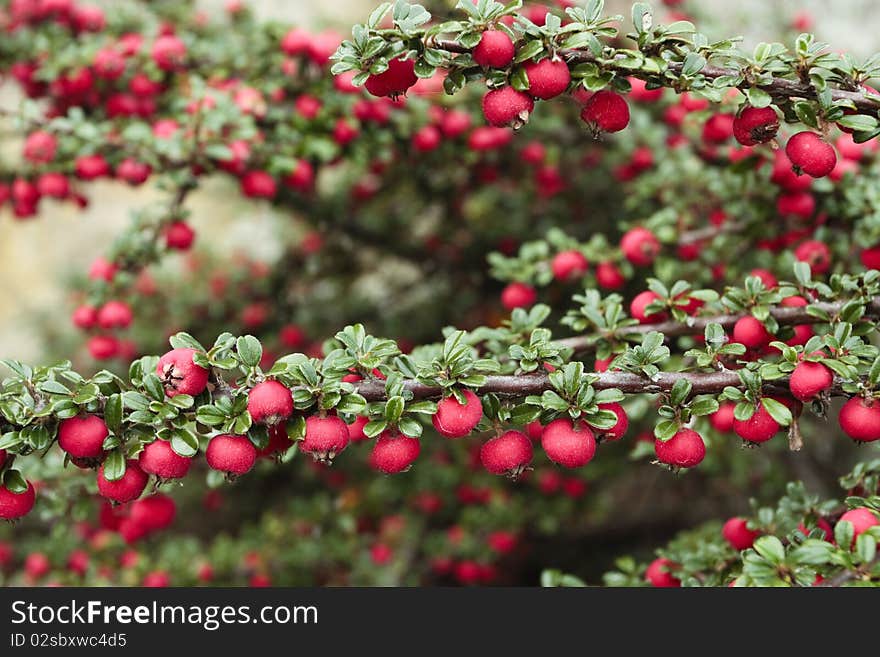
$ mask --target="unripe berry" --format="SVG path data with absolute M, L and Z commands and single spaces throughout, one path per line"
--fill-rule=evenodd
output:
M 826 244 L 817 240 L 808 240 L 799 245 L 794 252 L 795 257 L 798 261 L 809 263 L 812 274 L 824 274 L 830 269 L 831 259 L 830 250 Z
M 515 46 L 506 32 L 499 30 L 490 29 L 483 32 L 480 41 L 472 53 L 474 61 L 480 66 L 487 68 L 504 68 L 512 62 L 515 54 Z
M 617 421 L 615 425 L 608 429 L 596 430 L 598 440 L 614 441 L 619 440 L 626 432 L 629 426 L 628 417 L 623 407 L 618 402 L 611 403 L 599 404 L 599 409 L 613 412 L 617 416 Z
M 157 493 L 135 501 L 131 508 L 130 520 L 146 528 L 150 531 L 160 531 L 171 525 L 176 515 L 176 506 L 172 498 L 162 493 Z
M 185 221 L 174 221 L 165 228 L 164 235 L 166 245 L 170 250 L 186 251 L 190 249 L 195 239 L 195 232 Z
M 880 524 L 877 513 L 866 507 L 859 507 L 846 512 L 840 517 L 839 521 L 845 521 L 850 522 L 853 526 L 853 545 L 855 544 L 855 540 L 863 533 L 869 529 Z
M 533 305 L 537 299 L 537 294 L 534 288 L 524 283 L 518 282 L 513 282 L 506 286 L 502 292 L 501 297 L 502 305 L 508 310 L 512 310 L 516 308 L 527 308 Z
M 724 402 L 719 405 L 719 410 L 712 414 L 709 419 L 713 428 L 719 432 L 726 433 L 733 431 L 734 423 L 734 414 L 735 404 L 732 402 Z
M 485 118 L 490 125 L 497 127 L 512 127 L 516 129 L 527 123 L 530 115 L 534 108 L 534 102 L 529 94 L 517 90 L 510 86 L 505 86 L 488 92 L 482 99 L 482 109 Z
M 872 442 L 880 439 L 880 402 L 873 398 L 853 397 L 844 404 L 838 416 L 839 425 L 846 435 L 858 442 Z
M 624 98 L 615 92 L 608 90 L 602 90 L 592 95 L 587 102 L 581 112 L 581 118 L 590 128 L 595 135 L 604 132 L 612 133 L 620 131 L 627 127 L 630 117 L 629 108 Z
M 579 278 L 585 274 L 588 268 L 589 264 L 586 258 L 580 251 L 572 250 L 559 252 L 553 259 L 551 263 L 551 268 L 554 276 L 557 280 L 566 281 Z
M 126 464 L 125 474 L 120 479 L 113 481 L 107 480 L 104 475 L 105 463 L 98 469 L 97 482 L 99 494 L 110 501 L 122 504 L 138 498 L 145 488 L 148 481 L 148 475 L 141 470 L 137 462 L 129 459 Z
M 677 565 L 665 558 L 657 558 L 647 568 L 645 574 L 645 579 L 654 587 L 662 588 L 671 587 L 680 587 L 682 582 L 670 573 Z
M 509 476 L 513 478 L 518 477 L 531 461 L 533 456 L 532 442 L 527 436 L 518 431 L 508 431 L 484 443 L 480 450 L 480 460 L 484 468 L 492 474 Z
M 634 297 L 630 305 L 630 313 L 632 317 L 638 320 L 640 324 L 645 324 L 661 322 L 666 320 L 668 316 L 665 312 L 654 312 L 648 313 L 647 308 L 651 303 L 660 299 L 658 295 L 652 291 L 648 290 L 642 292 Z
M 105 422 L 99 417 L 95 415 L 83 415 L 62 420 L 58 427 L 58 445 L 73 458 L 82 459 L 97 459 L 103 454 L 103 443 L 109 432 Z
M 139 465 L 144 472 L 154 475 L 164 480 L 173 479 L 179 479 L 185 477 L 189 470 L 192 462 L 190 458 L 181 456 L 174 451 L 169 441 L 157 439 L 144 447 L 139 456 Z
M 833 374 L 826 366 L 819 362 L 802 361 L 796 366 L 791 375 L 789 383 L 790 389 L 793 396 L 803 402 L 811 401 L 830 388 L 833 382 Z
M 126 303 L 119 301 L 113 300 L 104 304 L 97 312 L 97 322 L 100 327 L 106 329 L 113 329 L 117 328 L 122 329 L 127 328 L 131 323 L 133 318 L 133 314 L 130 307 Z
M 640 227 L 636 227 L 626 232 L 621 239 L 620 246 L 624 256 L 628 261 L 637 266 L 650 266 L 660 251 L 660 244 L 656 237 L 650 230 Z
M 420 440 L 401 434 L 385 431 L 379 437 L 373 447 L 369 459 L 371 467 L 386 474 L 395 474 L 408 470 L 420 454 Z
M 248 394 L 247 409 L 255 423 L 273 425 L 289 417 L 293 411 L 293 400 L 291 392 L 287 387 L 277 381 L 267 380 L 254 386 Z
M 824 141 L 818 134 L 808 131 L 803 131 L 792 136 L 787 143 L 785 151 L 793 166 L 794 171 L 799 174 L 805 173 L 814 178 L 827 176 L 834 168 L 837 160 L 833 146 Z
M 756 410 L 748 420 L 734 420 L 734 430 L 736 434 L 746 442 L 755 443 L 762 443 L 767 441 L 774 437 L 780 430 L 780 426 L 773 418 L 762 403 L 758 403 Z
M 544 427 L 541 438 L 542 447 L 549 458 L 556 463 L 565 467 L 574 468 L 583 466 L 590 462 L 595 454 L 596 448 L 596 441 L 593 433 L 587 424 L 581 420 L 574 423 L 566 418 L 559 418 L 551 422 Z
M 448 438 L 459 438 L 467 435 L 476 427 L 483 415 L 481 400 L 471 390 L 463 390 L 462 393 L 466 401 L 462 405 L 454 395 L 443 398 L 437 405 L 437 412 L 432 418 L 432 422 L 437 432 Z
M 747 107 L 733 120 L 733 135 L 741 145 L 750 146 L 767 142 L 774 138 L 779 128 L 779 121 L 775 110 L 771 107 L 758 108 L 754 107 Z
M 733 517 L 726 521 L 722 529 L 722 536 L 734 549 L 740 551 L 752 547 L 756 538 L 760 536 L 760 532 L 748 529 L 746 519 L 741 517 Z
M 208 465 L 213 469 L 223 472 L 229 475 L 239 476 L 248 472 L 253 468 L 257 455 L 256 448 L 246 436 L 222 434 L 212 438 L 207 446 L 205 454 Z
M 735 323 L 733 331 L 733 337 L 734 341 L 742 344 L 751 349 L 760 349 L 765 347 L 772 341 L 773 337 L 759 320 L 750 314 L 741 318 Z
M 209 375 L 208 370 L 194 363 L 193 358 L 198 350 L 191 348 L 177 348 L 163 355 L 159 360 L 156 371 L 165 388 L 166 394 L 170 397 L 180 394 L 195 396 L 204 391 L 207 386 Z
M 655 452 L 659 462 L 678 468 L 688 468 L 696 466 L 704 459 L 706 452 L 705 444 L 699 433 L 687 428 L 682 428 L 668 440 L 664 441 L 659 439 L 655 439 Z
M 0 484 L 0 519 L 7 520 L 15 520 L 29 514 L 35 503 L 35 489 L 31 483 L 27 481 L 27 489 L 21 493 L 14 493 L 4 486 Z
M 311 416 L 306 419 L 305 435 L 301 445 L 302 451 L 311 454 L 316 461 L 325 462 L 332 462 L 333 458 L 346 448 L 349 441 L 348 427 L 343 420 L 334 416 L 321 417 L 317 416 Z
M 381 74 L 369 76 L 365 84 L 365 88 L 370 94 L 380 97 L 388 96 L 392 98 L 403 94 L 419 80 L 414 70 L 415 60 L 404 60 L 399 57 L 388 62 L 388 69 Z
M 569 68 L 565 61 L 560 59 L 555 60 L 547 58 L 537 62 L 527 62 L 523 67 L 529 81 L 529 92 L 533 97 L 544 100 L 548 100 L 561 94 L 567 89 L 571 79 Z

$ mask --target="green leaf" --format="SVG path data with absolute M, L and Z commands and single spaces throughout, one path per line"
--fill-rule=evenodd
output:
M 259 340 L 255 337 L 251 335 L 247 335 L 238 338 L 236 342 L 236 350 L 243 364 L 248 367 L 256 367 L 260 363 L 263 352 L 262 346 Z
M 11 492 L 15 494 L 23 494 L 28 488 L 27 482 L 17 469 L 8 469 L 3 476 L 3 486 Z
M 108 454 L 103 464 L 103 470 L 104 478 L 110 481 L 116 481 L 122 478 L 126 471 L 126 463 L 125 456 L 121 449 L 115 449 Z
M 398 427 L 400 432 L 410 437 L 418 438 L 422 435 L 423 427 L 421 423 L 410 417 L 403 417 L 399 420 Z
M 187 429 L 181 428 L 176 428 L 171 433 L 170 443 L 172 450 L 180 456 L 190 458 L 197 454 L 199 447 L 199 441 L 196 435 Z
M 206 405 L 199 408 L 196 413 L 196 420 L 200 423 L 209 426 L 215 426 L 223 423 L 228 416 L 215 406 L 211 405 Z
M 787 426 L 791 424 L 793 418 L 791 412 L 788 407 L 774 399 L 768 397 L 764 397 L 760 400 L 764 407 L 774 420 L 781 426 Z
M 779 539 L 775 536 L 770 535 L 761 537 L 756 540 L 753 546 L 755 550 L 759 554 L 765 559 L 774 565 L 780 565 L 784 563 L 785 559 L 785 548 Z
M 123 403 L 122 395 L 116 393 L 107 398 L 104 410 L 104 421 L 111 432 L 115 433 L 119 431 L 122 425 Z

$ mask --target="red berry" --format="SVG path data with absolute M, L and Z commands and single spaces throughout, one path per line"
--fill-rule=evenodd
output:
M 89 329 L 95 326 L 97 322 L 97 311 L 93 306 L 84 305 L 76 308 L 72 316 L 72 322 L 77 328 L 84 329 Z
M 719 432 L 726 433 L 733 431 L 734 423 L 734 414 L 735 404 L 731 402 L 724 402 L 719 405 L 719 410 L 712 414 L 709 419 L 713 428 Z
M 267 380 L 254 386 L 248 394 L 247 408 L 254 422 L 270 425 L 274 425 L 290 416 L 293 411 L 293 400 L 291 392 L 287 387 L 277 381 Z
M 537 299 L 537 294 L 534 288 L 524 283 L 518 282 L 513 282 L 506 286 L 502 292 L 501 297 L 502 305 L 508 310 L 512 310 L 516 308 L 527 308 L 533 305 Z
M 413 136 L 413 148 L 418 152 L 429 152 L 434 150 L 440 146 L 442 139 L 442 134 L 437 126 L 427 125 L 418 130 Z
M 562 94 L 568 87 L 571 80 L 571 76 L 568 66 L 564 60 L 545 58 L 538 62 L 529 62 L 524 65 L 524 69 L 529 81 L 529 92 L 533 97 L 544 100 L 548 100 Z
M 671 574 L 671 571 L 677 568 L 677 565 L 665 558 L 657 558 L 647 568 L 645 574 L 645 579 L 654 587 L 680 587 L 682 582 Z
M 661 322 L 666 320 L 668 316 L 664 311 L 648 313 L 646 309 L 652 303 L 660 299 L 658 295 L 652 291 L 648 290 L 642 292 L 634 297 L 630 305 L 630 313 L 632 317 L 638 320 L 640 324 L 647 324 Z
M 759 320 L 750 314 L 741 318 L 735 323 L 733 331 L 733 340 L 751 349 L 760 349 L 765 347 L 769 344 L 773 337 Z
M 70 193 L 70 184 L 68 178 L 63 174 L 52 172 L 48 172 L 40 175 L 36 183 L 36 188 L 41 196 L 63 199 L 68 197 Z
M 252 170 L 245 173 L 241 178 L 240 182 L 242 193 L 246 196 L 252 198 L 274 198 L 277 192 L 277 185 L 273 177 L 268 172 L 260 170 Z
M 598 440 L 614 441 L 619 440 L 627 431 L 629 424 L 628 417 L 625 410 L 620 404 L 616 403 L 611 403 L 599 404 L 599 409 L 613 412 L 617 416 L 617 421 L 615 425 L 608 429 L 596 430 Z
M 106 303 L 97 311 L 97 322 L 100 327 L 106 329 L 123 329 L 129 327 L 133 318 L 133 314 L 130 307 L 124 302 L 114 300 Z
M 185 221 L 174 221 L 165 228 L 164 232 L 165 242 L 167 247 L 172 250 L 186 251 L 190 249 L 195 239 L 195 232 Z
M 305 435 L 301 445 L 302 451 L 311 454 L 316 461 L 325 462 L 330 462 L 348 445 L 349 439 L 348 427 L 343 420 L 334 416 L 321 417 L 317 416 L 311 416 L 306 419 L 306 426 Z
M 95 335 L 90 338 L 87 344 L 88 349 L 93 358 L 97 360 L 105 360 L 115 357 L 119 351 L 119 342 L 114 336 L 106 335 Z
M 46 163 L 50 162 L 54 159 L 57 148 L 57 141 L 53 134 L 43 131 L 35 131 L 26 138 L 23 150 L 24 157 L 31 162 L 36 163 Z
M 624 98 L 615 92 L 607 90 L 602 90 L 592 95 L 587 102 L 581 112 L 581 118 L 590 128 L 596 134 L 603 132 L 611 133 L 620 131 L 627 127 L 630 117 L 629 108 Z
M 722 536 L 734 549 L 740 551 L 752 547 L 756 538 L 760 535 L 760 532 L 748 529 L 746 519 L 741 517 L 734 517 L 726 521 L 722 529 Z
M 29 578 L 36 580 L 42 578 L 50 572 L 51 568 L 51 563 L 48 557 L 43 552 L 35 552 L 27 555 L 24 565 L 24 569 Z
M 667 441 L 655 439 L 655 453 L 660 462 L 678 468 L 688 468 L 696 466 L 704 459 L 706 452 L 705 444 L 699 433 L 690 429 L 682 428 Z
M 351 442 L 360 442 L 370 439 L 363 431 L 364 427 L 369 423 L 370 419 L 365 416 L 359 416 L 355 418 L 354 422 L 348 425 L 349 438 Z
M 81 179 L 88 181 L 109 175 L 110 171 L 109 163 L 100 155 L 79 156 L 75 161 L 74 167 L 76 175 Z
M 126 469 L 124 474 L 121 478 L 114 481 L 107 480 L 104 475 L 105 463 L 100 466 L 97 478 L 98 491 L 105 498 L 113 502 L 122 504 L 138 498 L 145 488 L 148 481 L 148 475 L 141 470 L 137 462 L 129 459 L 126 464 Z
M 204 391 L 207 386 L 209 375 L 208 370 L 194 363 L 193 358 L 198 351 L 192 348 L 177 348 L 163 355 L 159 360 L 156 371 L 165 388 L 166 394 L 170 397 L 180 394 L 195 396 Z
M 880 269 L 880 243 L 869 248 L 863 249 L 860 254 L 860 258 L 863 265 L 866 269 Z
M 191 464 L 191 459 L 179 455 L 173 450 L 169 441 L 157 439 L 146 445 L 140 454 L 138 462 L 143 471 L 156 476 L 163 480 L 183 478 L 189 471 Z
M 581 420 L 574 423 L 566 418 L 559 418 L 546 425 L 542 433 L 541 440 L 542 447 L 549 458 L 556 463 L 565 467 L 574 468 L 583 466 L 590 462 L 595 454 L 596 448 L 596 441 L 593 433 L 585 422 Z
M 816 240 L 808 240 L 799 245 L 795 250 L 794 255 L 797 260 L 808 263 L 813 274 L 825 274 L 830 268 L 831 255 L 828 246 L 823 242 Z
M 179 38 L 173 35 L 162 35 L 157 38 L 153 44 L 151 54 L 153 60 L 159 68 L 165 71 L 170 71 L 181 66 L 184 63 L 187 51 L 186 46 Z
M 766 289 L 771 289 L 777 287 L 778 281 L 772 273 L 765 269 L 757 268 L 749 271 L 749 276 L 758 277 Z
M 144 183 L 152 173 L 152 169 L 148 164 L 140 162 L 132 158 L 127 158 L 121 161 L 116 168 L 115 174 L 117 178 L 124 181 L 131 186 L 138 186 Z
M 790 389 L 793 396 L 803 402 L 809 402 L 831 387 L 833 380 L 833 374 L 826 366 L 818 362 L 802 361 L 796 366 L 791 375 L 789 383 Z
M 532 442 L 526 435 L 518 431 L 508 431 L 484 443 L 480 450 L 480 460 L 483 466 L 488 472 L 498 475 L 506 475 L 514 478 L 518 477 L 531 461 L 533 456 Z
M 103 280 L 107 282 L 112 282 L 118 270 L 118 266 L 114 263 L 110 262 L 103 258 L 97 258 L 90 266 L 88 274 L 90 280 Z
M 733 135 L 734 115 L 724 113 L 722 114 L 716 114 L 709 117 L 703 127 L 702 136 L 703 141 L 709 144 L 720 144 L 725 142 Z
M 641 227 L 637 227 L 630 230 L 624 234 L 621 240 L 620 247 L 623 254 L 626 259 L 633 264 L 639 266 L 647 266 L 651 265 L 661 249 L 660 244 L 656 237 L 650 230 Z
M 157 493 L 138 500 L 132 504 L 130 517 L 131 521 L 151 531 L 158 531 L 166 528 L 172 524 L 176 514 L 176 506 L 172 498 L 162 493 Z
M 0 519 L 7 520 L 14 520 L 22 517 L 29 513 L 35 504 L 35 489 L 31 483 L 27 481 L 27 489 L 21 493 L 14 493 L 4 486 L 0 484 Z
M 554 276 L 557 280 L 566 281 L 579 278 L 585 274 L 588 268 L 589 264 L 586 258 L 580 251 L 573 250 L 569 250 L 558 253 L 551 262 L 551 266 Z
M 880 439 L 880 404 L 873 398 L 853 397 L 844 404 L 838 416 L 839 425 L 847 436 L 858 442 L 871 442 Z
M 609 262 L 602 262 L 597 265 L 596 270 L 596 279 L 599 286 L 605 289 L 612 290 L 620 289 L 625 284 L 626 280 L 620 270 L 615 263 Z
M 232 475 L 240 476 L 248 472 L 253 468 L 257 455 L 257 450 L 247 437 L 237 435 L 221 434 L 212 438 L 208 444 L 205 454 L 208 465 L 213 469 Z
M 62 420 L 58 427 L 58 445 L 73 458 L 82 459 L 97 459 L 103 454 L 103 442 L 109 434 L 107 426 L 100 417 L 93 415 L 83 415 Z
M 820 529 L 823 535 L 822 538 L 826 541 L 832 543 L 834 542 L 833 530 L 828 522 L 823 518 L 817 518 L 815 521 L 815 528 Z M 812 531 L 803 522 L 798 525 L 798 529 L 803 535 L 808 536 Z
M 301 193 L 306 193 L 312 190 L 315 180 L 315 170 L 312 164 L 308 160 L 299 159 L 294 168 L 284 179 L 285 185 L 292 189 Z
M 752 443 L 762 443 L 767 441 L 774 437 L 780 430 L 780 426 L 773 418 L 761 402 L 759 403 L 756 410 L 748 420 L 734 420 L 734 430 L 737 435 L 745 441 Z
M 523 126 L 528 120 L 530 115 L 534 108 L 534 101 L 529 94 L 517 90 L 510 86 L 505 86 L 488 92 L 482 99 L 482 109 L 485 118 L 490 125 L 497 127 L 512 127 L 516 129 Z
M 467 435 L 476 427 L 483 415 L 482 405 L 478 396 L 469 390 L 461 391 L 466 401 L 462 405 L 454 395 L 443 398 L 437 405 L 437 412 L 432 418 L 432 422 L 437 432 L 448 438 L 459 438 Z
M 415 60 L 404 60 L 398 57 L 388 62 L 388 68 L 385 72 L 375 75 L 370 75 L 365 84 L 365 88 L 370 94 L 380 97 L 388 96 L 393 97 L 403 94 L 419 80 L 414 70 Z
M 499 30 L 490 29 L 483 32 L 479 43 L 472 52 L 473 59 L 480 66 L 487 68 L 504 68 L 512 62 L 515 54 L 515 46 L 506 32 Z
M 869 529 L 880 524 L 880 519 L 878 519 L 877 513 L 866 507 L 859 507 L 845 512 L 840 518 L 838 522 L 845 521 L 850 522 L 853 526 L 853 545 L 857 537 Z
M 170 576 L 166 571 L 159 570 L 153 571 L 144 576 L 141 586 L 147 588 L 164 588 L 170 586 L 171 581 Z
M 2 449 L 0 449 L 0 469 L 2 469 L 5 463 L 7 458 L 7 454 L 6 450 Z
M 794 171 L 798 174 L 805 173 L 814 178 L 827 176 L 834 168 L 837 160 L 833 146 L 824 141 L 818 134 L 808 131 L 803 131 L 792 136 L 787 143 L 785 151 L 793 166 Z
M 378 438 L 372 449 L 369 460 L 371 467 L 386 474 L 394 474 L 406 471 L 419 456 L 421 446 L 419 440 L 402 434 L 393 434 L 386 430 Z
M 779 127 L 779 121 L 775 110 L 771 107 L 758 108 L 752 107 L 746 107 L 735 119 L 733 123 L 733 135 L 739 143 L 746 146 L 751 146 L 769 141 L 775 137 Z

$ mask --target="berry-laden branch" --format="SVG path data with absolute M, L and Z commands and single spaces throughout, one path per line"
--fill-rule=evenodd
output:
M 451 94 L 473 80 L 484 79 L 490 88 L 483 101 L 483 111 L 490 124 L 522 126 L 534 110 L 536 101 L 553 99 L 571 88 L 593 92 L 584 105 L 580 118 L 596 133 L 621 131 L 629 122 L 629 108 L 620 93 L 631 90 L 630 78 L 646 81 L 648 89 L 670 87 L 679 92 L 692 91 L 718 103 L 730 89 L 741 89 L 746 99 L 734 130 L 740 143 L 750 146 L 773 139 L 780 123 L 771 105 L 776 105 L 786 120 L 798 120 L 818 130 L 833 122 L 857 131 L 857 142 L 871 139 L 879 134 L 877 112 L 880 103 L 867 92 L 864 83 L 876 73 L 876 64 L 870 63 L 863 68 L 831 52 L 807 33 L 800 36 L 792 51 L 780 44 L 760 44 L 751 55 L 736 49 L 737 38 L 711 44 L 688 20 L 655 26 L 649 5 L 637 2 L 632 9 L 633 31 L 626 35 L 635 48 L 617 47 L 619 16 L 603 16 L 603 0 L 591 0 L 584 8 L 566 8 L 567 23 L 550 13 L 540 27 L 518 12 L 519 3 L 505 6 L 497 2 L 458 3 L 463 19 L 430 26 L 431 16 L 423 7 L 398 0 L 392 9 L 392 28 L 377 28 L 393 7 L 388 2 L 374 10 L 367 24 L 354 27 L 352 40 L 345 41 L 335 55 L 334 74 L 358 70 L 353 83 L 365 84 L 372 94 L 392 96 L 405 93 L 418 77 L 429 77 L 439 69 L 446 71 L 445 89 Z M 807 133 L 795 136 L 787 149 L 794 151 L 819 138 Z M 804 167 L 804 171 L 816 177 L 827 176 L 834 164 Z
M 683 533 L 658 552 L 659 556 L 645 567 L 630 559 L 617 560 L 618 571 L 605 574 L 604 583 L 610 586 L 640 586 L 668 587 L 691 586 L 754 586 L 829 587 L 876 585 L 880 582 L 880 563 L 875 553 L 880 536 L 880 460 L 863 464 L 839 481 L 847 496 L 845 506 L 835 499 L 825 500 L 808 493 L 801 482 L 791 483 L 775 508 L 756 506 L 748 517 L 739 516 Z M 577 578 L 565 580 L 560 573 L 546 573 L 545 580 L 548 585 L 566 585 L 565 581 L 577 583 Z

